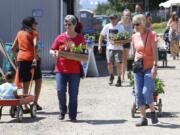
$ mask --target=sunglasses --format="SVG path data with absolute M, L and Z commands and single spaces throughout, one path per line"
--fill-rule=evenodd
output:
M 63 25 L 67 26 L 71 26 L 73 24 L 69 23 L 66 23 Z
M 135 26 L 140 26 L 140 23 L 135 23 L 137 24 L 132 24 Z

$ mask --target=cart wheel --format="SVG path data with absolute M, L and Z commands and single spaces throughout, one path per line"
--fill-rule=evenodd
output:
M 133 105 L 131 109 L 131 114 L 132 118 L 135 118 L 136 108 L 136 106 L 134 102 Z
M 161 117 L 162 117 L 162 101 L 163 100 L 159 99 L 158 106 L 158 116 Z
M 34 105 L 30 105 L 30 110 L 31 118 L 35 118 L 37 113 L 37 106 L 33 104 Z
M 10 109 L 10 115 L 13 119 L 14 118 L 16 114 L 17 108 L 16 106 L 12 106 Z
M 18 121 L 21 122 L 23 117 L 23 110 L 21 106 L 18 106 L 17 109 L 16 116 Z

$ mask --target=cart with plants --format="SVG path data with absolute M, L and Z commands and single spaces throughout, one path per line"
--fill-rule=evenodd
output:
M 165 85 L 164 84 L 160 78 L 156 78 L 155 81 L 155 88 L 153 94 L 155 108 L 157 112 L 159 117 L 163 116 L 162 115 L 162 99 L 158 97 L 160 96 L 158 95 L 165 93 L 164 88 Z M 138 111 L 138 109 L 135 103 L 136 102 L 134 102 L 131 108 L 131 114 L 132 118 L 135 118 L 135 115 Z M 135 97 L 134 86 L 134 79 L 132 78 L 130 82 L 130 85 L 133 86 L 133 94 Z M 147 108 L 146 109 L 150 108 L 148 107 L 150 106 L 146 105 Z

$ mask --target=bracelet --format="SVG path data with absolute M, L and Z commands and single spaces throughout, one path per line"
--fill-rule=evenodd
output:
M 156 67 L 157 67 L 157 64 L 152 65 Z

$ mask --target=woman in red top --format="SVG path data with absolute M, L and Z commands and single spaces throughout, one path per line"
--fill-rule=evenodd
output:
M 59 106 L 60 112 L 59 119 L 62 120 L 64 119 L 65 115 L 67 112 L 66 97 L 67 85 L 68 83 L 69 95 L 69 117 L 71 121 L 75 122 L 76 120 L 77 113 L 78 99 L 78 95 L 80 79 L 80 62 L 78 61 L 67 59 L 63 57 L 57 57 L 55 67 L 56 76 L 57 92 L 58 97 L 59 101 Z M 75 32 L 75 29 L 77 22 L 76 18 L 72 15 L 67 15 L 65 18 L 64 23 L 66 30 L 67 31 L 57 36 L 51 47 L 50 52 L 50 54 L 56 57 L 57 51 L 61 50 L 62 51 L 70 51 L 69 45 L 73 43 L 78 46 L 82 43 L 84 43 L 84 39 L 82 35 Z
M 42 77 L 40 63 L 40 58 L 37 53 L 38 37 L 38 33 L 36 29 L 38 23 L 36 21 L 34 17 L 28 17 L 22 20 L 22 27 L 20 31 L 17 34 L 14 42 L 12 47 L 12 51 L 15 59 L 17 63 L 19 74 L 18 73 L 19 77 L 21 83 L 22 81 L 23 93 L 24 94 L 28 94 L 28 91 L 32 74 L 31 71 L 33 65 L 35 68 L 34 72 L 35 88 L 35 97 L 34 104 L 37 105 L 37 109 L 39 110 L 43 109 L 37 104 L 41 88 L 42 81 Z M 25 108 L 24 112 L 29 112 L 29 109 L 26 105 L 26 110 Z M 16 55 L 16 51 L 18 48 L 18 52 Z

